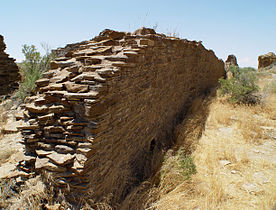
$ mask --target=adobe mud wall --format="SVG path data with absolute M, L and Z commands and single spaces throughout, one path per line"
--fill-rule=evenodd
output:
M 43 79 L 37 81 L 39 96 L 35 97 L 33 103 L 26 106 L 25 116 L 30 126 L 21 127 L 27 151 L 29 155 L 25 162 L 20 164 L 20 168 L 26 172 L 46 170 L 55 177 L 55 184 L 71 190 L 71 197 L 76 192 L 92 192 L 93 199 L 100 200 L 106 196 L 110 196 L 113 204 L 120 202 L 129 192 L 131 188 L 147 177 L 157 164 L 154 162 L 162 152 L 162 147 L 170 145 L 168 141 L 176 119 L 183 110 L 188 100 L 203 91 L 217 84 L 217 80 L 225 75 L 223 60 L 218 60 L 212 50 L 207 50 L 198 42 L 168 37 L 161 34 L 155 34 L 154 30 L 142 28 L 133 34 L 106 30 L 92 40 L 77 44 L 73 50 L 64 52 L 65 57 L 61 57 L 51 63 L 51 70 L 45 73 Z
M 6 48 L 6 46 L 4 42 L 4 38 L 1 34 L 0 37 L 0 96 L 3 95 L 5 95 L 12 92 L 12 91 L 18 87 L 18 82 L 20 77 L 19 75 L 19 71 L 17 66 L 15 63 L 15 59 L 11 58 L 9 58 L 9 55 L 4 52 Z

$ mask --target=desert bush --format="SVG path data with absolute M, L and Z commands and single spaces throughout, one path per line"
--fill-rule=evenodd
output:
M 184 180 L 190 179 L 192 175 L 196 173 L 196 167 L 193 161 L 193 158 L 189 155 L 184 155 L 184 152 L 181 150 L 179 150 L 178 153 L 178 157 L 181 169 L 182 169 L 182 174 L 184 178 Z
M 257 91 L 258 93 L 259 88 L 256 83 L 257 79 L 255 71 L 253 68 L 239 68 L 235 66 L 230 66 L 229 71 L 233 72 L 233 77 L 229 79 L 222 79 L 224 78 L 219 79 L 219 82 L 221 86 L 219 90 L 220 95 L 229 95 L 229 101 L 233 103 L 244 104 L 253 104 L 258 103 L 259 99 L 256 95 Z
M 24 99 L 25 97 L 30 95 L 35 91 L 36 87 L 36 86 L 35 82 L 42 77 L 43 72 L 44 72 L 49 69 L 50 63 L 55 57 L 55 55 L 54 54 L 50 52 L 49 48 L 47 45 L 43 45 L 44 50 L 45 48 L 46 54 L 43 56 L 41 56 L 40 51 L 39 53 L 34 45 L 29 46 L 27 45 L 23 45 L 22 52 L 25 56 L 25 60 L 21 63 L 19 65 L 20 72 L 22 79 L 17 95 L 20 99 Z

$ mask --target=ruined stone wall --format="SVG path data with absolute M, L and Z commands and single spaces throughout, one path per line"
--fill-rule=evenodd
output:
M 21 169 L 27 172 L 45 170 L 51 172 L 60 187 L 69 185 L 72 192 L 92 190 L 94 199 L 99 200 L 106 196 L 111 195 L 112 203 L 118 203 L 128 194 L 131 188 L 150 175 L 150 171 L 155 169 L 163 148 L 170 145 L 170 136 L 177 119 L 184 110 L 188 99 L 217 84 L 217 79 L 224 76 L 224 63 L 216 57 L 212 50 L 207 50 L 198 42 L 167 37 L 147 29 L 141 29 L 132 34 L 105 30 L 99 36 L 88 42 L 78 44 L 73 51 L 66 51 L 65 56 L 59 58 L 51 64 L 51 70 L 45 73 L 43 78 L 37 82 L 40 94 L 33 103 L 26 106 L 25 116 L 28 120 L 29 126 L 21 127 L 27 151 L 30 155 L 28 161 L 21 165 Z
M 19 71 L 17 66 L 15 63 L 15 59 L 11 58 L 9 58 L 9 55 L 4 52 L 6 48 L 6 46 L 4 42 L 4 38 L 1 34 L 0 36 L 0 95 L 4 95 L 9 93 L 11 92 L 18 87 L 18 84 L 17 83 L 19 79 Z

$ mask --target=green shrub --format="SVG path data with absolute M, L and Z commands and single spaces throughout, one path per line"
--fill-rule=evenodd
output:
M 55 57 L 54 53 L 50 53 L 49 47 L 48 49 L 46 45 L 44 45 L 44 49 L 46 50 L 46 54 L 43 56 L 41 56 L 40 51 L 39 53 L 34 45 L 29 46 L 27 45 L 23 45 L 22 52 L 25 56 L 25 60 L 21 63 L 19 65 L 20 72 L 22 79 L 17 95 L 20 99 L 24 99 L 27 95 L 28 96 L 35 92 L 36 86 L 35 82 L 42 77 L 43 72 L 44 72 L 49 69 L 50 63 Z
M 182 175 L 183 175 L 185 180 L 190 179 L 192 175 L 196 173 L 196 167 L 193 161 L 193 158 L 189 155 L 184 155 L 184 152 L 181 150 L 179 150 L 178 153 L 178 157 L 180 165 L 182 171 Z
M 256 70 L 252 68 L 239 68 L 234 66 L 230 66 L 229 71 L 233 72 L 233 77 L 228 79 L 219 79 L 219 82 L 221 86 L 219 90 L 220 95 L 228 95 L 230 96 L 229 100 L 231 103 L 246 104 L 254 104 L 258 102 L 259 100 L 258 96 L 256 96 L 257 91 L 258 93 L 259 88 L 256 83 L 257 79 L 256 74 Z

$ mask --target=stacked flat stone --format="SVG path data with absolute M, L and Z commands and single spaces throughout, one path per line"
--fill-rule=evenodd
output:
M 46 171 L 54 176 L 55 184 L 61 188 L 70 189 L 70 195 L 84 193 L 90 188 L 93 192 L 93 199 L 99 200 L 108 195 L 112 195 L 112 203 L 118 203 L 125 197 L 131 188 L 148 175 L 147 172 L 158 165 L 155 161 L 162 153 L 162 148 L 171 144 L 169 136 L 173 131 L 177 118 L 184 110 L 188 100 L 216 84 L 218 79 L 224 76 L 224 63 L 215 56 L 213 51 L 205 49 L 200 42 L 185 40 L 166 36 L 162 34 L 156 34 L 154 30 L 143 28 L 133 33 L 118 32 L 110 30 L 105 30 L 92 40 L 72 45 L 58 50 L 61 56 L 51 63 L 51 69 L 43 74 L 43 78 L 37 81 L 39 95 L 34 98 L 33 103 L 26 104 L 25 118 L 29 126 L 21 127 L 28 158 L 20 164 L 20 168 L 26 172 L 34 172 Z
M 0 96 L 3 95 L 9 94 L 10 93 L 18 87 L 19 76 L 19 72 L 18 67 L 15 62 L 15 59 L 11 58 L 9 58 L 9 55 L 5 53 L 6 46 L 4 42 L 4 38 L 1 34 L 0 37 Z

